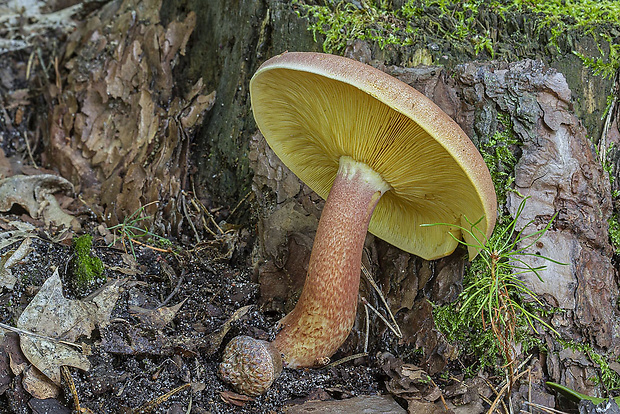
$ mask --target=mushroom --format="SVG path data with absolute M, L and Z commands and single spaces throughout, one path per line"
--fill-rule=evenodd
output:
M 295 308 L 279 322 L 279 330 L 272 342 L 258 341 L 248 337 L 236 337 L 226 348 L 218 374 L 240 392 L 255 396 L 264 392 L 279 374 L 282 365 L 293 368 L 314 367 L 335 353 L 350 333 L 356 314 L 363 245 L 367 231 L 403 250 L 429 260 L 446 256 L 453 252 L 462 237 L 469 245 L 475 241 L 469 233 L 460 231 L 475 222 L 481 234 L 488 238 L 496 220 L 496 196 L 489 172 L 480 154 L 461 128 L 433 102 L 408 85 L 370 66 L 340 56 L 305 52 L 289 52 L 269 59 L 257 70 L 250 83 L 251 103 L 257 125 L 272 149 L 288 168 L 326 201 L 317 229 L 304 287 Z M 468 246 L 470 260 L 478 253 L 475 247 Z M 446 226 L 420 226 L 433 223 L 450 223 Z

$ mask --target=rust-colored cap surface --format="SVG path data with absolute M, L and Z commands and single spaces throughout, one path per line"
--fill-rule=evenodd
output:
M 391 188 L 379 201 L 369 225 L 369 231 L 399 248 L 427 259 L 434 259 L 450 254 L 458 244 L 449 233 L 470 243 L 474 242 L 466 232 L 462 234 L 456 226 L 469 227 L 466 218 L 471 222 L 481 221 L 476 225 L 487 238 L 492 231 L 496 217 L 496 198 L 490 174 L 479 152 L 459 126 L 433 102 L 408 85 L 372 67 L 350 59 L 321 53 L 291 52 L 276 56 L 263 64 L 251 79 L 250 88 L 253 113 L 259 127 L 272 149 L 295 174 L 323 198 L 327 197 L 338 169 L 339 158 L 344 155 L 365 163 L 382 176 Z M 421 224 L 449 223 L 455 226 L 421 226 Z M 470 259 L 477 254 L 477 249 L 469 249 Z

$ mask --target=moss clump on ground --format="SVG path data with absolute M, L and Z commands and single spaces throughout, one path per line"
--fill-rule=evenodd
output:
M 73 240 L 73 255 L 69 267 L 71 274 L 71 287 L 76 295 L 81 296 L 86 294 L 99 282 L 105 280 L 103 272 L 104 268 L 103 263 L 100 259 L 92 254 L 92 236 L 88 234 L 79 237 Z

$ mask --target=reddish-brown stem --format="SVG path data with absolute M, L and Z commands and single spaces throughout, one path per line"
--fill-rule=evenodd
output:
M 342 156 L 339 169 L 321 216 L 314 243 L 304 288 L 295 309 L 280 321 L 281 329 L 272 343 L 243 336 L 236 337 L 227 345 L 218 372 L 221 378 L 232 385 L 239 392 L 251 395 L 258 395 L 264 392 L 279 375 L 283 365 L 293 368 L 315 366 L 333 355 L 346 339 L 353 325 L 356 313 L 363 245 L 371 216 L 382 194 L 390 188 L 380 175 L 365 164 L 354 161 L 351 157 Z
M 342 157 L 339 170 L 323 210 L 315 238 L 307 276 L 302 293 L 294 310 L 280 321 L 281 328 L 273 343 L 283 355 L 285 367 L 313 367 L 326 357 L 331 357 L 347 338 L 355 319 L 360 276 L 363 245 L 371 216 L 381 196 L 389 187 L 380 176 L 364 164 L 355 161 L 348 157 Z

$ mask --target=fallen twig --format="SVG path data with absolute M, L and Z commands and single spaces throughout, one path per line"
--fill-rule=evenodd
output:
M 0 323 L 0 328 L 23 335 L 34 337 L 52 342 L 57 343 L 77 348 L 81 351 L 83 348 L 81 345 L 74 343 L 38 334 L 18 328 L 7 325 L 3 323 Z
M 133 410 L 132 413 L 135 414 L 144 414 L 150 412 L 167 400 L 172 396 L 187 388 L 192 384 L 187 383 L 182 385 L 155 399 L 146 403 L 142 406 Z
M 355 359 L 364 357 L 368 355 L 366 352 L 361 352 L 363 353 L 359 353 L 347 356 L 338 360 L 325 365 L 320 368 L 321 369 L 327 369 Z
M 568 414 L 566 412 L 554 409 L 555 408 L 548 407 L 535 403 L 527 401 L 524 403 L 532 407 L 547 413 L 556 414 Z

